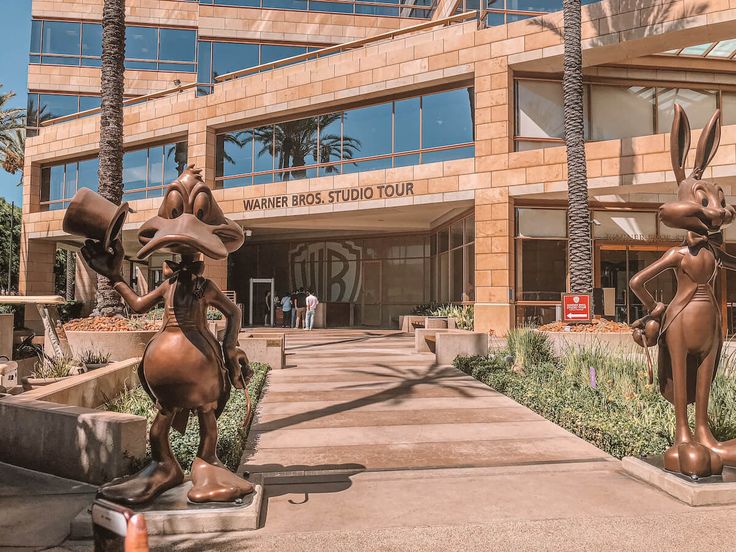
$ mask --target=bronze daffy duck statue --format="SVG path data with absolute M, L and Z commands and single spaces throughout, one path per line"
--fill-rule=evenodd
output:
M 240 322 L 240 311 L 213 282 L 203 277 L 204 264 L 199 255 L 222 260 L 244 243 L 244 233 L 240 226 L 226 218 L 201 177 L 201 171 L 190 166 L 165 189 L 165 195 L 157 215 L 143 224 L 137 235 L 142 246 L 137 256 L 142 259 L 155 252 L 164 251 L 180 255 L 180 262 L 165 261 L 163 284 L 141 297 L 124 280 L 121 274 L 124 250 L 120 239 L 110 240 L 109 246 L 99 240 L 87 240 L 81 252 L 88 265 L 114 283 L 114 288 L 134 312 L 145 313 L 163 300 L 165 310 L 161 329 L 148 343 L 138 369 L 141 385 L 155 402 L 158 411 L 150 429 L 151 463 L 135 475 L 113 481 L 99 488 L 98 496 L 127 505 L 143 504 L 184 481 L 184 473 L 171 451 L 168 432 L 172 426 L 180 432 L 185 430 L 190 413 L 197 412 L 201 442 L 191 470 L 192 487 L 187 498 L 193 502 L 232 502 L 254 491 L 253 485 L 230 471 L 217 457 L 217 419 L 229 399 L 231 385 L 242 390 L 249 376 L 246 354 L 236 346 Z M 206 315 L 209 306 L 222 312 L 228 321 L 222 346 L 208 329 Z M 67 212 L 68 226 L 79 225 L 80 206 L 73 201 Z

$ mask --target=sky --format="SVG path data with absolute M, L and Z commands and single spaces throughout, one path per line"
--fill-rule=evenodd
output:
M 6 105 L 25 109 L 27 104 L 27 75 L 31 20 L 31 0 L 0 0 L 2 7 L 2 18 L 0 22 L 0 82 L 3 86 L 1 92 L 13 91 L 17 94 Z M 20 205 L 22 194 L 22 188 L 16 184 L 21 180 L 19 174 L 11 175 L 0 169 L 0 197 L 4 197 L 8 201 L 14 201 Z

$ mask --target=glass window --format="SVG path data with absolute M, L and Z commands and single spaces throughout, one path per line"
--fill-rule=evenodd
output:
M 156 28 L 146 27 L 128 26 L 126 29 L 126 40 L 125 55 L 126 59 L 157 60 L 158 37 Z
M 562 89 L 561 83 L 557 82 L 518 80 L 516 84 L 516 135 L 525 137 L 546 138 L 563 138 L 564 132 Z
M 509 10 L 527 11 L 540 12 L 548 12 L 559 11 L 562 6 L 561 0 L 506 0 L 506 9 Z
M 450 248 L 455 248 L 463 245 L 463 221 L 461 220 L 450 225 Z
M 471 142 L 474 140 L 472 100 L 473 102 L 473 88 L 464 88 L 422 97 L 422 147 L 426 148 Z
M 30 93 L 32 94 L 28 94 L 27 103 L 27 126 L 32 127 L 39 126 L 38 109 L 38 100 L 39 102 L 38 94 L 34 94 Z
M 465 286 L 465 282 L 463 270 L 464 270 L 463 248 L 452 249 L 450 253 L 451 271 L 451 282 L 452 290 L 450 300 L 453 302 L 458 302 L 463 300 L 463 291 Z
M 48 199 L 51 201 L 58 200 L 64 198 L 64 187 L 65 165 L 61 164 L 62 165 L 51 166 L 50 171 L 49 188 Z
M 261 45 L 261 64 L 263 64 L 291 57 L 306 53 L 306 47 L 296 46 L 270 45 Z
M 213 82 L 216 77 L 235 71 L 259 65 L 259 46 L 256 44 L 238 43 L 222 42 L 214 42 L 212 45 L 212 80 L 207 82 Z
M 212 75 L 211 59 L 212 55 L 212 42 L 206 41 L 200 41 L 198 44 L 198 68 L 197 79 L 198 83 L 209 83 L 213 82 Z M 211 92 L 211 87 L 198 87 L 198 94 L 206 94 Z
M 165 148 L 165 146 L 157 146 L 149 148 L 148 153 L 149 164 L 148 171 L 148 186 L 149 188 L 161 186 L 168 183 L 163 180 Z
M 255 150 L 254 157 L 254 172 L 269 171 L 273 170 L 273 144 L 274 126 L 267 126 L 254 129 L 254 146 Z M 267 177 L 265 178 L 261 176 L 256 183 L 271 182 L 272 178 Z
M 243 130 L 245 131 L 226 133 L 218 136 L 217 155 L 217 165 L 216 176 L 231 176 L 241 174 L 247 174 L 253 171 L 252 139 L 252 130 Z
M 317 147 L 318 125 L 319 120 L 316 116 L 295 121 L 291 121 L 278 124 L 274 126 L 275 138 L 276 168 L 281 169 L 292 167 L 303 167 L 317 163 L 314 156 Z M 307 170 L 285 171 L 276 177 L 281 180 L 311 178 L 316 176 L 316 168 Z
M 173 144 L 168 144 L 164 146 L 164 184 L 168 184 L 177 178 L 184 170 L 187 164 L 188 152 L 188 143 L 186 141 Z
M 649 240 L 656 237 L 656 228 L 657 224 L 656 213 L 650 212 L 615 211 L 593 211 L 593 237 L 598 239 L 625 240 Z
M 85 187 L 97 191 L 98 187 L 98 176 L 99 162 L 97 158 L 86 160 L 78 162 L 78 188 Z
M 80 23 L 53 21 L 45 21 L 43 25 L 43 51 L 47 54 L 55 54 L 80 55 Z
M 516 210 L 517 222 L 517 236 L 524 237 L 558 237 L 563 238 L 567 236 L 566 225 L 566 211 L 561 209 L 539 209 L 519 208 Z
M 177 29 L 161 28 L 160 33 L 159 59 L 169 61 L 194 62 L 196 49 L 196 32 L 193 30 Z
M 342 134 L 342 113 L 334 113 L 325 115 L 319 117 L 320 138 L 319 139 L 319 157 L 318 162 L 322 164 L 340 160 L 343 154 L 345 159 L 351 159 L 355 157 L 357 144 L 355 138 L 348 138 L 343 142 L 341 138 Z M 341 172 L 341 166 L 338 164 L 324 166 L 320 168 L 320 175 L 338 174 Z
M 279 123 L 253 130 L 246 129 L 256 144 L 252 159 L 243 157 L 241 150 L 245 144 L 236 131 L 218 135 L 216 147 L 217 178 L 246 175 L 252 172 L 277 171 L 276 180 L 292 178 L 310 178 L 320 175 L 348 173 L 399 166 L 472 157 L 474 153 L 474 145 L 464 146 L 462 140 L 472 139 L 472 124 L 469 112 L 471 89 L 461 89 L 459 94 L 433 94 L 427 108 L 432 121 L 438 124 L 448 118 L 453 121 L 464 113 L 469 122 L 466 131 L 452 130 L 441 138 L 451 146 L 419 154 L 404 154 L 403 151 L 420 150 L 420 98 L 390 102 L 355 109 L 342 113 L 334 113 Z M 458 109 L 442 104 L 439 100 L 460 102 L 465 106 Z M 258 175 L 253 183 L 273 182 L 269 175 Z M 398 151 L 392 156 L 392 142 Z M 299 167 L 308 167 L 303 170 L 285 170 Z M 460 139 L 459 147 L 451 147 Z M 313 165 L 322 165 L 317 172 Z
M 307 10 L 307 0 L 263 0 L 262 7 L 267 8 L 276 8 L 294 10 Z
M 547 240 L 524 239 L 517 241 L 517 260 L 516 264 L 517 284 L 517 299 L 535 301 L 560 301 L 561 295 L 566 289 L 566 275 L 567 240 Z
M 591 140 L 605 140 L 654 134 L 653 110 L 654 102 L 654 89 L 649 87 L 632 86 L 626 87 L 593 85 L 591 97 Z M 622 117 L 622 112 L 627 115 Z
M 722 124 L 727 125 L 736 124 L 736 93 L 728 92 L 723 92 L 721 96 Z
M 39 107 L 42 121 L 48 120 L 78 112 L 78 96 L 50 94 L 40 94 L 39 99 Z
M 717 91 L 683 89 L 679 88 L 663 88 L 657 90 L 658 122 L 657 133 L 670 132 L 672 124 L 675 103 L 679 104 L 686 112 L 692 128 L 703 128 L 715 111 Z
M 399 152 L 417 150 L 420 148 L 420 98 L 412 98 L 406 100 L 396 101 L 394 105 L 394 151 Z
M 70 163 L 66 164 L 65 178 L 64 193 L 64 198 L 72 198 L 77 190 L 77 181 L 78 165 L 75 161 Z
M 463 291 L 463 301 L 475 301 L 475 263 L 474 265 L 475 257 L 475 247 L 473 243 L 469 245 L 465 246 L 465 277 L 466 279 Z
M 31 53 L 41 53 L 41 42 L 42 30 L 43 22 L 39 20 L 33 20 L 32 23 L 31 35 L 30 50 Z
M 82 55 L 85 56 L 101 57 L 102 53 L 102 26 L 98 24 L 83 23 L 82 28 Z
M 465 219 L 465 243 L 469 243 L 474 242 L 475 238 L 475 218 L 473 214 Z
M 101 105 L 101 98 L 97 96 L 79 96 L 79 110 L 84 111 L 100 107 Z
M 351 140 L 355 151 L 355 158 L 359 158 L 387 154 L 391 154 L 391 131 L 392 109 L 391 103 L 387 103 L 346 111 L 344 115 L 343 133 L 346 141 Z M 344 158 L 347 158 L 343 152 Z
M 123 178 L 124 190 L 126 193 L 130 190 L 135 190 L 146 187 L 147 177 L 147 172 L 148 150 L 143 148 L 143 150 L 129 151 L 124 153 L 123 160 Z

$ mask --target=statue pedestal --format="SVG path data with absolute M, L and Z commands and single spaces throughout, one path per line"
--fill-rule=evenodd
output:
M 181 485 L 166 492 L 148 505 L 131 509 L 144 515 L 149 535 L 174 535 L 192 533 L 214 533 L 253 530 L 258 528 L 263 492 L 262 482 L 253 481 L 256 491 L 245 497 L 242 504 L 224 503 L 193 504 L 187 501 L 187 493 L 191 487 L 191 482 L 187 481 Z M 81 512 L 71 523 L 71 539 L 92 539 L 92 524 L 89 507 Z
M 670 472 L 664 470 L 661 455 L 641 458 L 628 457 L 622 458 L 622 466 L 626 473 L 663 491 L 691 506 L 729 505 L 736 504 L 736 468 L 724 467 L 722 475 L 694 480 L 687 476 Z

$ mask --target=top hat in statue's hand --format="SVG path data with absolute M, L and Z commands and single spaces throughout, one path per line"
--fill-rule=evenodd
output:
M 117 205 L 109 201 L 99 194 L 87 188 L 82 188 L 77 191 L 67 209 L 63 221 L 63 230 L 67 233 L 83 237 L 100 242 L 106 251 L 120 234 L 129 208 L 127 202 Z

